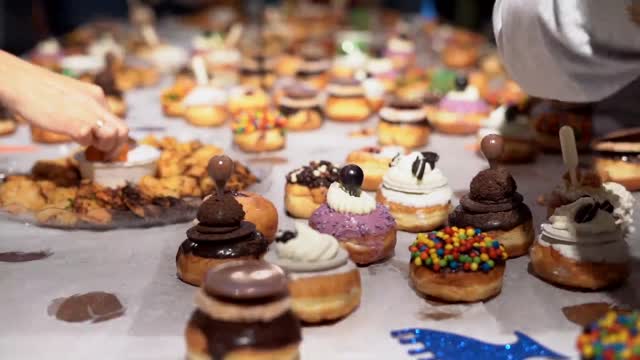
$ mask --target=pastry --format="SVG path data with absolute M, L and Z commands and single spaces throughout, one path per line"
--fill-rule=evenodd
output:
M 451 91 L 444 96 L 440 102 L 438 108 L 433 117 L 429 119 L 434 127 L 439 131 L 445 133 L 458 135 L 475 134 L 489 114 L 490 109 L 486 103 L 481 98 L 478 89 L 472 85 L 469 85 L 466 76 L 458 76 L 456 79 L 456 90 Z
M 181 244 L 176 256 L 177 274 L 180 279 L 192 285 L 199 286 L 208 270 L 227 262 L 242 259 L 261 259 L 268 247 L 268 243 L 262 234 L 256 231 L 256 225 L 245 220 L 245 213 L 242 206 L 231 193 L 224 193 L 225 184 L 232 172 L 233 162 L 227 156 L 216 156 L 211 159 L 209 166 L 209 173 L 216 183 L 216 193 L 204 201 L 200 207 L 197 214 L 198 224 L 190 228 L 187 232 L 187 239 Z
M 175 85 L 162 91 L 161 96 L 161 102 L 163 111 L 166 116 L 173 117 L 180 117 L 184 116 L 185 108 L 183 102 L 184 98 L 190 91 L 193 86 L 186 87 L 183 85 Z
M 444 174 L 435 166 L 439 158 L 438 154 L 431 152 L 413 152 L 409 154 L 396 157 L 392 162 L 389 169 L 384 176 L 381 187 L 377 191 L 376 200 L 387 207 L 397 223 L 397 229 L 412 232 L 427 232 L 441 227 L 446 223 L 451 207 L 451 200 L 453 193 Z
M 191 66 L 182 66 L 175 75 L 173 87 L 190 88 L 194 87 L 197 83 L 193 70 Z
M 386 206 L 376 203 L 375 199 L 360 189 L 365 175 L 357 165 L 346 165 L 340 171 L 340 181 L 332 183 L 327 192 L 327 202 L 314 211 L 309 220 L 309 225 L 317 231 L 334 236 L 349 253 L 352 260 L 359 265 L 366 265 L 386 259 L 393 255 L 396 242 L 396 223 Z
M 329 186 L 334 182 L 338 180 L 339 168 L 327 161 L 312 161 L 307 165 L 289 172 L 286 177 L 285 196 L 285 209 L 289 215 L 298 218 L 309 218 L 314 211 L 326 202 L 326 196 Z
M 475 47 L 468 46 L 464 46 L 456 45 L 452 44 L 445 47 L 442 52 L 441 57 L 444 64 L 448 67 L 454 69 L 463 69 L 470 68 L 476 65 L 478 61 L 479 57 L 478 52 Z
M 325 88 L 329 80 L 329 71 L 331 67 L 331 60 L 325 56 L 323 52 L 317 49 L 309 48 L 311 49 L 304 49 L 301 54 L 302 58 L 302 62 L 299 66 L 295 75 L 297 79 L 309 85 L 317 90 L 321 90 Z
M 152 176 L 156 174 L 157 165 L 161 155 L 159 150 L 148 145 L 138 145 L 134 143 L 123 148 L 124 151 L 116 161 L 106 161 L 103 155 L 91 147 L 83 153 L 77 153 L 74 157 L 78 164 L 79 169 L 83 179 L 88 179 L 101 186 L 112 188 L 122 187 L 129 183 L 137 184 L 140 180 L 146 176 Z
M 623 359 L 636 360 L 640 359 L 640 312 L 636 311 L 630 312 L 609 310 L 602 318 L 586 326 L 583 331 L 578 337 L 577 342 L 577 348 L 579 352 L 581 360 L 596 360 Z
M 88 46 L 87 50 L 87 54 L 94 57 L 99 58 L 105 58 L 109 54 L 110 54 L 121 63 L 125 58 L 125 51 L 124 47 L 118 44 L 111 33 L 103 33 Z
M 294 84 L 284 88 L 282 96 L 278 99 L 278 110 L 287 120 L 287 129 L 295 131 L 298 130 L 310 130 L 318 128 L 323 125 L 323 114 L 321 106 L 321 100 L 317 91 L 311 87 L 300 84 Z
M 82 80 L 86 80 L 91 81 L 96 74 L 104 68 L 104 58 L 97 58 L 86 55 L 69 55 L 63 57 L 60 61 L 60 66 L 63 74 Z
M 395 90 L 395 96 L 403 99 L 414 100 L 421 99 L 428 92 L 430 84 L 430 80 L 427 72 L 420 68 L 411 68 L 400 76 L 396 81 Z
M 198 126 L 206 126 L 210 127 L 222 125 L 228 119 L 228 114 L 226 106 L 227 102 L 227 95 L 224 90 L 211 86 L 198 85 L 194 88 L 186 95 L 182 101 L 182 105 L 184 108 L 184 117 L 190 124 Z
M 391 60 L 395 69 L 401 70 L 407 68 L 415 62 L 416 54 L 415 45 L 413 41 L 409 39 L 408 33 L 400 33 L 390 38 L 387 42 L 385 52 L 385 56 Z
M 622 184 L 630 191 L 635 191 L 640 190 L 640 128 L 631 128 L 610 133 L 594 142 L 591 146 L 595 153 L 594 160 L 594 167 L 601 177 Z
M 623 229 L 630 231 L 633 220 L 634 206 L 635 200 L 632 194 L 621 184 L 614 182 L 603 182 L 598 174 L 590 171 L 586 171 L 578 170 L 576 178 L 577 182 L 573 184 L 568 173 L 563 176 L 563 182 L 557 186 L 549 193 L 542 196 L 542 204 L 546 206 L 548 215 L 551 216 L 557 208 L 572 203 L 585 196 L 589 196 L 602 203 L 609 203 L 613 208 L 613 215 L 616 219 L 616 223 L 623 227 Z
M 479 228 L 486 232 L 488 236 L 494 238 L 502 243 L 511 257 L 516 257 L 526 254 L 534 239 L 533 221 L 531 211 L 523 201 L 523 196 L 517 192 L 517 185 L 511 174 L 507 170 L 496 165 L 497 158 L 502 154 L 502 139 L 497 135 L 489 135 L 483 139 L 481 146 L 483 152 L 490 163 L 491 168 L 479 172 L 472 180 L 470 186 L 470 192 L 461 198 L 460 203 L 449 217 L 449 224 L 453 226 Z
M 96 75 L 94 82 L 97 85 L 103 90 L 108 106 L 112 113 L 119 117 L 124 117 L 127 111 L 127 107 L 121 89 L 117 86 L 115 78 L 115 55 L 108 53 L 105 57 L 105 62 L 106 64 L 105 69 Z
M 54 132 L 32 125 L 30 127 L 32 141 L 38 143 L 45 143 L 49 144 L 64 143 L 69 142 L 72 140 L 70 136 L 63 134 Z
M 410 266 L 410 275 L 412 283 L 419 292 L 431 297 L 450 302 L 473 302 L 487 300 L 497 295 L 501 291 L 506 264 L 506 260 L 510 255 L 503 245 L 496 239 L 481 230 L 470 227 L 460 228 L 453 226 L 441 230 L 418 234 L 416 239 L 408 249 L 411 253 Z
M 530 252 L 532 268 L 535 274 L 549 282 L 563 286 L 591 290 L 597 290 L 622 284 L 630 274 L 630 252 L 623 229 L 616 223 L 611 204 L 601 203 L 590 197 L 583 197 L 572 203 L 557 208 L 548 223 L 542 224 L 542 231 Z
M 386 106 L 381 109 L 379 113 L 380 120 L 377 127 L 378 141 L 381 145 L 399 145 L 408 148 L 418 148 L 426 145 L 431 131 L 429 122 L 425 113 L 422 102 L 414 100 L 409 100 L 395 99 Z
M 504 143 L 504 150 L 501 156 L 498 160 L 504 163 L 526 163 L 534 161 L 539 151 L 535 142 L 535 134 L 527 112 L 514 105 L 503 105 L 491 112 L 488 118 L 484 123 L 482 128 L 477 132 L 478 143 L 480 143 L 484 137 L 490 134 L 497 134 L 502 136 Z
M 429 86 L 429 93 L 437 97 L 442 97 L 451 91 L 456 90 L 456 82 L 457 76 L 456 72 L 448 69 L 437 69 L 432 72 L 430 81 Z
M 593 108 L 592 104 L 578 104 L 564 103 L 555 101 L 553 102 L 546 102 L 538 107 L 543 109 L 534 119 L 534 125 L 536 132 L 536 141 L 541 149 L 548 152 L 559 152 L 561 149 L 558 134 L 559 130 L 564 126 L 570 126 L 574 132 L 578 150 L 587 150 L 592 139 L 592 124 Z
M 268 243 L 274 242 L 278 227 L 278 213 L 273 203 L 261 195 L 252 192 L 244 191 L 232 192 L 236 199 L 242 206 L 245 213 L 245 220 L 254 224 L 255 224 L 256 228 L 263 236 Z
M 366 120 L 370 115 L 372 111 L 365 95 L 364 88 L 359 80 L 352 78 L 338 78 L 331 81 L 327 87 L 328 97 L 325 106 L 325 112 L 328 118 L 335 121 L 346 122 L 358 122 Z
M 391 92 L 394 90 L 398 76 L 398 71 L 394 67 L 392 60 L 386 57 L 373 57 L 368 59 L 366 67 L 367 76 L 370 78 L 373 78 L 381 82 L 386 92 Z
M 246 57 L 242 60 L 240 68 L 240 83 L 243 85 L 253 87 L 260 87 L 264 89 L 270 89 L 275 81 L 276 80 L 275 69 L 275 63 L 276 59 L 268 58 L 264 54 L 258 53 L 250 57 Z
M 489 81 L 484 92 L 482 94 L 489 104 L 496 106 L 503 104 L 510 105 L 519 105 L 527 101 L 527 95 L 516 82 L 510 79 L 500 78 L 488 80 Z
M 234 85 L 238 82 L 238 71 L 242 56 L 238 50 L 234 48 L 220 48 L 208 53 L 205 58 L 207 65 L 208 72 L 215 75 L 212 81 L 215 85 L 226 87 Z
M 384 105 L 386 92 L 385 86 L 383 82 L 375 78 L 365 78 L 362 82 L 366 98 L 372 111 L 377 112 Z
M 291 301 L 288 290 L 286 277 L 279 267 L 260 261 L 236 261 L 216 267 L 207 273 L 202 288 L 197 291 L 195 302 L 197 307 L 188 321 L 185 335 L 188 360 L 222 359 L 227 360 L 295 360 L 300 358 L 299 345 L 302 340 L 300 322 L 291 310 Z
M 229 95 L 228 110 L 234 115 L 244 111 L 261 111 L 266 109 L 269 107 L 270 103 L 269 95 L 265 91 L 260 88 L 250 87 L 236 87 L 231 89 Z
M 242 150 L 246 152 L 254 152 L 275 151 L 283 149 L 286 143 L 286 136 L 285 129 L 287 124 L 286 119 L 276 112 L 271 110 L 266 111 L 248 112 L 244 112 L 238 115 L 232 124 L 233 138 L 234 143 Z
M 375 191 L 380 187 L 384 175 L 388 170 L 393 159 L 405 153 L 405 149 L 399 146 L 386 146 L 382 147 L 367 147 L 351 152 L 346 159 L 346 163 L 357 165 L 363 170 L 364 174 L 362 189 L 368 191 Z
M 295 222 L 296 232 L 286 232 L 278 238 L 278 241 L 265 256 L 265 260 L 281 267 L 287 274 L 292 301 L 293 312 L 303 321 L 307 323 L 317 323 L 336 320 L 345 317 L 356 309 L 359 305 L 362 291 L 359 271 L 355 265 L 349 258 L 348 252 L 340 247 L 339 243 L 333 236 L 319 233 L 302 222 Z
M 189 56 L 186 50 L 180 47 L 167 44 L 158 44 L 156 45 L 144 47 L 138 51 L 138 56 L 152 64 L 158 70 L 163 73 L 168 73 L 176 71 L 187 64 Z
M 297 72 L 302 64 L 303 63 L 303 59 L 293 48 L 289 47 L 279 56 L 276 62 L 275 69 L 276 74 L 280 77 L 295 77 Z

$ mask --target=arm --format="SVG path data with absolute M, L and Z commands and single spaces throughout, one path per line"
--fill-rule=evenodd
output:
M 13 111 L 20 115 L 34 125 L 52 131 L 69 135 L 82 145 L 93 145 L 111 156 L 115 155 L 121 146 L 127 142 L 128 136 L 128 129 L 122 120 L 110 113 L 107 106 L 105 96 L 100 87 L 57 74 L 31 64 L 0 50 L 0 102 Z
M 539 97 L 574 102 L 588 102 L 600 100 L 618 91 L 640 75 L 640 28 L 631 21 L 624 1 L 574 0 L 496 0 L 493 17 L 495 35 L 500 54 L 510 75 L 530 94 Z

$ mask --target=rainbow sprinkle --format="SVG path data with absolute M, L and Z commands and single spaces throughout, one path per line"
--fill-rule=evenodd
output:
M 578 337 L 577 346 L 583 359 L 604 360 L 640 360 L 640 312 L 636 311 L 631 313 L 625 314 L 609 311 L 603 318 L 585 328 L 585 332 Z
M 286 126 L 286 118 L 276 111 L 272 111 L 244 112 L 238 115 L 237 119 L 232 124 L 232 130 L 234 134 L 246 134 L 258 131 L 265 131 L 275 129 L 279 129 L 283 131 Z
M 411 255 L 411 262 L 418 266 L 424 266 L 436 272 L 444 270 L 474 272 L 479 271 L 488 272 L 498 264 L 502 263 L 509 257 L 502 244 L 480 230 L 471 227 L 459 228 L 454 226 L 431 232 L 418 234 L 417 238 L 409 248 Z

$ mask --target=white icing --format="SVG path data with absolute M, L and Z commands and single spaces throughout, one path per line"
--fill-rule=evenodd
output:
M 292 271 L 287 273 L 288 277 L 292 280 L 294 280 L 312 277 L 324 276 L 342 274 L 347 273 L 351 271 L 358 269 L 353 262 L 347 258 L 347 262 L 338 267 L 327 270 L 318 271 L 310 272 L 294 272 Z
M 204 34 L 199 34 L 192 39 L 192 46 L 195 50 L 200 51 L 205 51 L 212 50 L 221 45 L 222 41 L 220 37 L 214 34 L 207 36 Z
M 227 101 L 227 95 L 225 91 L 221 89 L 215 87 L 207 86 L 198 86 L 188 93 L 186 97 L 184 98 L 183 103 L 186 106 L 220 106 L 224 105 Z
M 582 207 L 589 204 L 596 205 L 594 198 L 584 197 L 570 204 L 558 208 L 550 219 L 551 223 L 542 225 L 542 232 L 538 240 L 541 245 L 550 246 L 565 257 L 579 261 L 613 263 L 622 263 L 627 261 L 629 257 L 629 247 L 625 240 L 625 236 L 621 229 L 616 225 L 614 217 L 606 211 L 598 210 L 595 217 L 591 221 L 583 223 L 575 223 L 575 213 Z
M 358 85 L 350 85 L 332 84 L 327 85 L 327 91 L 330 95 L 341 96 L 357 96 L 364 95 L 364 90 L 362 86 Z
M 154 64 L 163 70 L 175 70 L 186 64 L 188 57 L 187 52 L 182 48 L 165 44 L 153 48 L 150 52 L 146 54 L 146 58 Z
M 393 63 L 390 59 L 386 58 L 370 58 L 367 63 L 367 71 L 372 74 L 382 74 L 387 73 L 393 71 Z
M 368 78 L 363 81 L 363 86 L 366 97 L 370 99 L 379 99 L 383 97 L 385 93 L 385 88 L 383 83 L 379 79 L 373 78 Z
M 301 222 L 296 222 L 296 226 L 297 236 L 285 243 L 277 243 L 276 247 L 279 257 L 292 260 L 309 262 L 313 262 L 329 260 L 335 258 L 340 248 L 338 241 L 332 236 L 327 234 L 323 234 L 313 229 L 306 224 Z
M 50 38 L 45 40 L 38 43 L 35 49 L 35 52 L 41 55 L 53 56 L 59 54 L 61 51 L 61 47 L 59 42 L 54 38 Z
M 460 101 L 475 101 L 480 100 L 480 95 L 479 91 L 476 87 L 472 85 L 468 85 L 463 91 L 454 90 L 449 92 L 444 97 L 449 100 Z
M 319 106 L 321 104 L 321 100 L 319 95 L 309 98 L 301 99 L 297 99 L 284 96 L 279 99 L 279 104 L 283 106 L 294 108 L 310 108 L 315 106 Z
M 510 122 L 507 122 L 506 117 L 507 105 L 502 105 L 491 112 L 487 118 L 483 123 L 483 128 L 479 129 L 478 134 L 479 141 L 485 136 L 492 134 L 504 135 L 510 137 L 521 139 L 532 139 L 535 133 L 533 129 L 530 125 L 529 118 L 523 114 L 518 114 L 515 119 Z
M 379 115 L 384 119 L 392 121 L 405 122 L 416 122 L 423 121 L 427 118 L 423 108 L 413 109 L 397 109 L 389 106 L 385 106 L 380 110 Z
M 96 73 L 100 71 L 104 66 L 104 59 L 85 55 L 71 55 L 63 58 L 60 63 L 62 68 L 71 72 L 77 75 L 80 75 L 88 73 Z
M 388 42 L 387 47 L 390 51 L 397 53 L 410 53 L 414 52 L 415 48 L 414 43 L 409 40 L 404 39 L 396 37 L 392 37 Z
M 124 48 L 116 42 L 111 34 L 107 34 L 91 44 L 88 49 L 88 53 L 92 56 L 99 58 L 103 58 L 109 53 L 113 53 L 116 57 L 121 59 L 124 58 L 125 52 Z
M 335 59 L 334 66 L 347 68 L 350 69 L 360 69 L 364 68 L 367 60 L 367 56 L 360 52 L 355 52 L 350 54 L 341 56 Z
M 422 158 L 422 154 L 418 152 L 413 152 L 398 158 L 384 176 L 381 191 L 382 195 L 389 201 L 412 207 L 424 207 L 442 205 L 449 203 L 453 195 L 452 191 L 448 184 L 448 180 L 438 168 L 431 169 L 429 165 L 425 163 L 425 169 L 422 181 L 412 174 L 412 165 L 416 158 Z
M 300 66 L 299 70 L 314 73 L 318 73 L 323 72 L 329 70 L 332 64 L 330 60 L 326 59 L 319 59 L 317 60 L 304 61 Z
M 240 62 L 242 57 L 240 52 L 234 49 L 217 49 L 207 54 L 206 60 L 210 63 L 216 65 L 236 65 Z
M 327 193 L 327 203 L 329 207 L 336 211 L 341 213 L 362 214 L 367 214 L 372 212 L 376 207 L 375 199 L 365 192 L 361 192 L 359 196 L 353 196 L 343 189 L 341 184 L 335 182 L 331 184 Z

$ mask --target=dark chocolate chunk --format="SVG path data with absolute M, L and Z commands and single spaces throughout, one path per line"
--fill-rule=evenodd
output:
M 439 156 L 437 153 L 431 152 L 422 152 L 422 155 L 425 161 L 429 164 L 431 169 L 435 169 L 435 165 L 438 160 L 439 160 Z
M 597 204 L 590 203 L 584 205 L 579 208 L 575 215 L 574 220 L 578 223 L 586 223 L 594 219 L 599 209 Z
M 298 235 L 295 231 L 285 230 L 286 231 L 281 231 L 276 234 L 276 238 L 275 240 L 276 242 L 285 243 L 293 239 Z
M 600 209 L 609 213 L 613 213 L 614 209 L 614 207 L 611 203 L 610 201 L 606 200 L 602 203 L 599 203 L 599 207 Z

